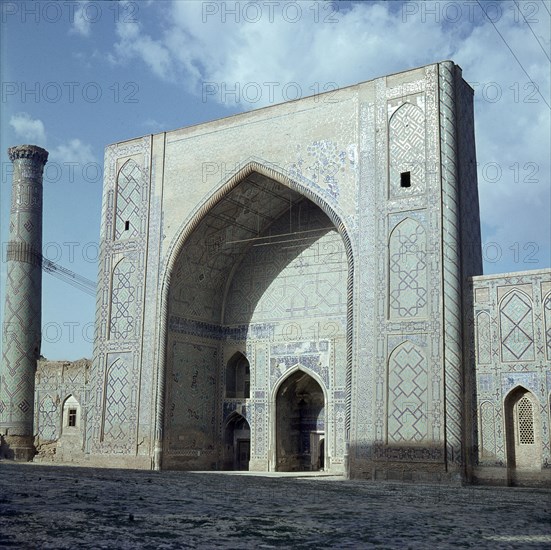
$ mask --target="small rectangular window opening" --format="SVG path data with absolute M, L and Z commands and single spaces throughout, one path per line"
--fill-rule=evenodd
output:
M 400 186 L 403 188 L 407 188 L 411 187 L 411 175 L 409 171 L 407 172 L 402 172 L 400 175 Z
M 129 221 L 125 221 L 125 232 L 127 229 L 128 231 L 130 227 L 130 223 Z
M 68 414 L 68 426 L 71 427 L 76 427 L 77 411 L 76 409 L 69 409 Z

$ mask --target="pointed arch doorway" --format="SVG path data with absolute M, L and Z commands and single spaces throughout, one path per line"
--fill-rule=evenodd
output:
M 275 402 L 276 410 L 276 429 L 275 433 L 276 455 L 276 471 L 316 471 L 324 468 L 325 462 L 325 398 L 323 390 L 319 383 L 311 376 L 302 370 L 296 370 L 283 381 L 277 391 Z
M 507 461 L 509 484 L 514 485 L 519 483 L 541 469 L 541 427 L 538 401 L 532 393 L 526 389 L 519 386 L 509 394 L 505 400 L 505 410 L 507 453 Z
M 250 451 L 250 427 L 247 421 L 242 415 L 236 413 L 231 416 L 226 424 L 224 436 L 224 470 L 245 471 L 249 469 Z

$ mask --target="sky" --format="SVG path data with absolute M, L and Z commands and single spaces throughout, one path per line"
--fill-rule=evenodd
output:
M 9 146 L 28 143 L 45 147 L 50 153 L 44 177 L 44 213 L 43 256 L 93 282 L 97 279 L 104 148 L 111 143 L 207 121 L 330 90 L 447 59 L 455 60 L 475 92 L 475 118 L 484 274 L 549 268 L 551 264 L 551 208 L 550 153 L 551 147 L 550 48 L 551 4 L 550 0 L 483 0 L 334 2 L 326 1 L 156 1 L 88 1 L 1 2 L 0 43 L 1 100 L 0 105 L 0 240 L 3 252 L 0 267 L 0 314 L 2 322 L 6 272 L 5 249 L 8 233 L 12 166 L 6 153 Z M 50 360 L 92 357 L 95 298 L 47 273 L 43 277 L 42 354 Z

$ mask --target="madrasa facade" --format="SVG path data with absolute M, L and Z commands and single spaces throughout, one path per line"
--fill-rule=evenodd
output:
M 5 458 L 124 468 L 193 470 L 314 471 L 366 479 L 549 485 L 551 481 L 550 422 L 551 386 L 551 269 L 483 276 L 473 114 L 473 92 L 454 63 L 445 61 L 325 93 L 185 128 L 115 143 L 106 148 L 93 361 L 66 362 L 40 361 L 40 331 L 42 172 L 48 152 L 36 146 L 11 147 L 9 154 L 14 166 L 0 398 L 1 455 Z

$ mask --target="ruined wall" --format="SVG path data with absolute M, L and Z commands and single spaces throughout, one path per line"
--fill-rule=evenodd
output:
M 35 415 L 34 424 L 35 442 L 38 454 L 34 460 L 41 461 L 80 462 L 84 458 L 84 437 L 87 419 L 87 401 L 89 397 L 89 385 L 91 361 L 87 359 L 82 359 L 74 362 L 62 361 L 49 361 L 45 359 L 40 359 L 37 364 L 35 379 Z M 74 419 L 69 420 L 69 410 L 75 411 Z

